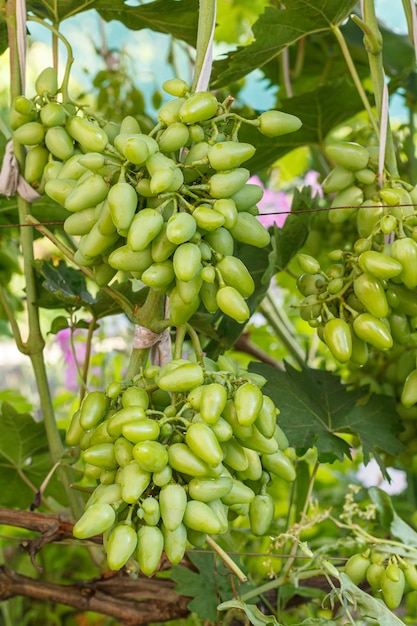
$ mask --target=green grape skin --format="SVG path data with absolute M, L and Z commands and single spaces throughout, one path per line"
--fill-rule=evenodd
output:
M 73 535 L 78 539 L 86 539 L 104 532 L 110 528 L 115 523 L 116 516 L 114 508 L 109 503 L 96 503 L 87 508 L 75 524 L 73 528 Z
M 195 124 L 210 119 L 216 114 L 218 107 L 218 103 L 216 97 L 211 93 L 206 91 L 202 91 L 193 94 L 183 102 L 179 110 L 179 116 L 182 122 L 189 124 Z
M 365 312 L 358 315 L 353 321 L 353 330 L 359 338 L 380 350 L 389 350 L 393 345 L 393 340 L 389 330 L 382 320 L 369 313 Z
M 126 524 L 119 524 L 113 528 L 106 543 L 106 555 L 109 568 L 114 571 L 118 571 L 125 565 L 136 549 L 137 543 L 137 534 L 134 528 Z
M 324 325 L 324 340 L 334 358 L 341 363 L 346 363 L 351 359 L 352 353 L 352 336 L 350 326 L 346 321 L 339 318 L 332 318 Z
M 161 558 L 164 545 L 164 538 L 162 532 L 158 526 L 149 526 L 145 525 L 140 527 L 137 533 L 137 559 L 141 571 L 147 576 L 151 576 L 157 569 Z
M 383 285 L 380 280 L 372 276 L 370 273 L 365 272 L 354 279 L 353 285 L 355 294 L 364 307 L 368 311 L 377 318 L 384 318 L 389 313 L 389 307 Z
M 327 156 L 339 165 L 341 165 L 347 169 L 355 171 L 363 169 L 367 167 L 370 158 L 367 149 L 361 145 L 355 142 L 338 142 L 327 146 L 326 150 Z
M 271 138 L 276 137 L 297 131 L 301 127 L 302 123 L 298 117 L 294 115 L 275 110 L 269 110 L 271 111 L 266 111 L 260 114 L 258 118 L 259 124 L 259 131 L 264 135 Z
M 164 525 L 167 530 L 174 531 L 182 524 L 187 503 L 187 493 L 183 486 L 177 483 L 171 483 L 162 487 L 159 494 L 159 501 L 161 518 Z

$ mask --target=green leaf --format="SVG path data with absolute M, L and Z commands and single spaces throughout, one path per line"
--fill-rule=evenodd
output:
M 265 137 L 254 126 L 244 125 L 239 132 L 239 140 L 253 144 L 256 148 L 256 153 L 247 163 L 247 167 L 253 172 L 259 171 L 274 163 L 278 159 L 298 147 L 309 145 L 321 145 L 327 134 L 338 125 L 347 120 L 364 109 L 354 85 L 349 78 L 344 77 L 315 86 L 313 90 L 279 101 L 279 110 L 297 116 L 302 122 L 302 126 L 298 131 L 274 138 Z
M 217 608 L 220 611 L 226 611 L 235 608 L 242 610 L 250 622 L 254 626 L 283 626 L 281 622 L 278 622 L 275 616 L 271 615 L 266 615 L 261 612 L 255 604 L 247 604 L 241 601 L 235 600 L 231 600 L 220 604 Z
M 51 327 L 49 333 L 52 334 L 56 334 L 62 330 L 67 328 L 69 327 L 68 320 L 66 317 L 62 316 L 57 316 L 51 323 Z
M 194 598 L 188 605 L 190 611 L 195 612 L 202 621 L 207 620 L 212 624 L 217 623 L 217 606 L 219 599 L 224 600 L 228 597 L 233 596 L 233 590 L 230 582 L 229 571 L 222 561 L 221 562 L 212 551 L 206 551 L 199 553 L 189 552 L 188 556 L 199 572 L 193 571 L 186 567 L 178 565 L 173 567 L 171 577 L 177 583 L 175 590 L 178 594 Z
M 404 445 L 397 439 L 395 435 L 402 430 L 396 411 L 396 403 L 394 397 L 377 394 L 373 394 L 365 404 L 359 403 L 351 410 L 348 416 L 348 422 L 350 431 L 358 434 L 361 441 L 363 455 L 365 466 L 369 461 L 371 455 L 375 458 L 384 476 L 390 481 L 390 477 L 385 468 L 383 461 L 378 453 L 377 447 L 395 456 L 404 451 Z M 334 424 L 335 428 L 343 427 L 339 419 L 335 419 Z
M 97 320 L 112 315 L 123 313 L 120 305 L 108 292 L 101 289 L 94 296 L 88 291 L 86 279 L 79 270 L 69 266 L 62 262 L 55 266 L 52 261 L 37 260 L 35 264 L 35 269 L 38 276 L 37 295 L 37 304 L 41 307 L 51 309 L 63 308 L 68 310 L 85 308 L 92 312 Z M 133 290 L 131 281 L 112 284 L 112 289 L 133 306 L 140 306 L 144 303 L 148 289 Z
M 88 292 L 84 275 L 78 270 L 68 266 L 62 262 L 55 266 L 51 261 L 36 261 L 35 265 L 37 272 L 43 279 L 42 285 L 44 293 L 40 293 L 38 299 L 38 305 L 45 308 L 57 308 L 58 301 L 63 308 L 72 307 L 79 308 L 83 306 L 90 306 L 94 301 L 93 296 Z
M 379 626 L 404 626 L 404 622 L 400 619 L 392 612 L 388 608 L 384 603 L 365 592 L 355 585 L 345 573 L 340 573 L 340 580 L 341 584 L 340 587 L 343 594 L 347 594 L 358 607 L 360 607 L 361 611 L 360 615 L 363 617 L 370 617 L 377 621 Z
M 348 391 L 337 376 L 329 372 L 321 370 L 305 369 L 299 371 L 286 364 L 286 371 L 282 371 L 269 365 L 252 362 L 250 369 L 263 375 L 268 381 L 262 390 L 273 399 L 280 411 L 279 422 L 288 437 L 290 443 L 302 456 L 309 448 L 317 447 L 319 462 L 332 462 L 337 459 L 341 461 L 344 456 L 351 458 L 350 446 L 341 435 L 354 432 L 359 438 L 367 454 L 372 453 L 380 465 L 382 471 L 386 476 L 386 471 L 378 454 L 378 448 L 397 453 L 402 448 L 395 436 L 397 420 L 393 398 L 386 396 L 371 396 L 367 403 L 360 406 L 360 402 L 365 396 L 364 390 Z
M 309 233 L 309 223 L 310 219 L 309 214 L 300 211 L 307 211 L 316 206 L 317 201 L 311 198 L 311 187 L 305 187 L 300 191 L 295 188 L 292 202 L 291 213 L 288 215 L 282 228 L 274 226 L 272 235 L 273 261 L 269 265 L 267 278 L 270 280 L 274 274 L 285 269 L 301 247 L 303 246 Z
M 7 403 L 11 405 L 14 409 L 20 413 L 26 413 L 32 411 L 33 407 L 31 402 L 29 401 L 23 396 L 20 393 L 17 389 L 4 389 L 0 391 L 0 403 Z
M 376 487 L 372 487 L 367 490 L 372 501 L 377 507 L 381 524 L 389 533 L 392 537 L 400 540 L 407 546 L 417 548 L 417 532 L 404 521 L 396 512 L 393 506 L 390 496 L 384 491 Z
M 308 35 L 330 29 L 334 25 L 338 25 L 349 15 L 356 4 L 356 0 L 287 0 L 282 3 L 286 8 L 278 9 L 269 5 L 253 26 L 254 42 L 247 46 L 240 47 L 235 51 L 229 53 L 225 59 L 215 62 L 213 67 L 214 75 L 213 87 L 217 88 L 235 82 L 275 58 L 287 47 Z
M 98 0 L 82 2 L 75 0 L 38 0 L 32 1 L 28 0 L 27 5 L 27 10 L 34 13 L 37 17 L 50 19 L 54 23 L 59 22 L 91 9 L 95 9 L 106 22 L 117 20 L 125 25 L 129 30 L 139 30 L 148 28 L 154 31 L 168 34 L 177 39 L 180 39 L 195 47 L 196 39 L 199 5 L 197 0 L 159 0 L 138 6 L 135 4 L 131 6 L 123 0 Z
M 18 412 L 11 404 L 2 401 L 0 415 L 0 506 L 28 509 L 35 499 L 35 490 L 39 488 L 51 468 L 49 452 L 45 433 L 44 424 L 35 422 L 30 414 Z M 62 498 L 62 486 L 53 477 L 47 488 L 46 495 L 52 495 L 58 499 Z
M 168 34 L 177 39 L 182 40 L 195 48 L 198 22 L 199 2 L 196 0 L 158 0 L 137 6 L 128 6 L 124 0 L 98 0 L 94 3 L 94 7 L 105 21 L 117 20 L 123 23 L 131 30 L 138 30 L 147 28 L 157 32 Z

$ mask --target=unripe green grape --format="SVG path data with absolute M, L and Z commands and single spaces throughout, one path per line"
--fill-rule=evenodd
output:
M 49 98 L 55 95 L 58 91 L 58 79 L 56 70 L 52 67 L 47 67 L 39 74 L 35 81 L 35 89 L 37 94 L 41 97 Z
M 230 198 L 223 199 L 219 199 L 214 202 L 213 207 L 214 210 L 224 217 L 224 226 L 229 229 L 235 225 L 237 217 L 237 210 L 235 202 Z
M 389 609 L 393 610 L 397 609 L 401 602 L 403 596 L 405 585 L 405 578 L 402 569 L 397 565 L 393 563 L 389 563 L 381 576 L 381 589 L 383 598 L 385 603 Z
M 171 243 L 178 245 L 189 241 L 195 233 L 197 228 L 197 223 L 191 214 L 183 211 L 175 214 L 168 219 L 166 230 L 166 236 Z
M 369 153 L 365 147 L 355 142 L 338 142 L 327 146 L 326 151 L 329 158 L 335 161 L 339 165 L 341 165 L 347 169 L 355 171 L 364 169 L 368 165 L 369 159 Z
M 353 214 L 357 211 L 356 207 L 359 207 L 363 202 L 363 193 L 362 189 L 353 185 L 337 193 L 333 200 L 332 200 L 328 214 L 329 221 L 333 224 L 339 224 L 345 221 Z
M 63 125 L 66 119 L 67 114 L 63 106 L 57 102 L 50 102 L 44 105 L 40 111 L 40 119 L 43 124 L 48 127 Z
M 177 78 L 173 78 L 165 81 L 162 85 L 162 89 L 168 94 L 176 97 L 180 97 L 185 95 L 189 88 L 186 82 L 181 79 Z
M 233 287 L 229 286 L 218 288 L 216 295 L 217 304 L 221 311 L 239 323 L 244 323 L 250 318 L 250 312 L 248 306 L 240 293 Z
M 234 202 L 238 211 L 247 211 L 251 207 L 257 204 L 262 198 L 264 194 L 263 188 L 259 185 L 251 183 L 246 183 L 242 188 L 230 197 Z
M 164 152 L 175 152 L 185 146 L 186 146 L 189 140 L 189 130 L 187 126 L 181 122 L 175 122 L 168 126 L 162 133 L 158 140 L 159 144 L 160 150 Z
M 343 288 L 344 284 L 344 282 L 342 278 L 335 278 L 331 280 L 330 280 L 327 286 L 327 291 L 331 294 L 336 294 L 340 292 Z
M 181 121 L 180 119 L 179 112 L 182 106 L 187 100 L 183 97 L 178 97 L 173 100 L 171 100 L 163 104 L 159 109 L 157 117 L 159 122 L 167 126 L 173 123 Z
M 361 183 L 365 185 L 371 185 L 375 182 L 376 178 L 376 174 L 373 170 L 368 168 L 363 168 L 365 169 L 357 170 L 354 173 L 354 174 L 357 180 Z
M 48 149 L 41 145 L 33 146 L 27 151 L 24 170 L 24 177 L 28 183 L 32 184 L 40 181 L 43 175 L 45 166 L 47 165 L 50 153 Z
M 200 273 L 202 280 L 208 283 L 212 283 L 215 281 L 216 277 L 216 272 L 213 266 L 206 266 L 204 267 L 203 267 Z
M 198 124 L 194 124 L 189 126 L 190 139 L 192 142 L 196 144 L 200 142 L 204 141 L 205 136 L 204 129 Z
M 211 176 L 208 183 L 209 187 L 209 192 L 212 198 L 220 199 L 223 198 L 230 198 L 243 187 L 251 175 L 248 169 L 239 167 L 234 169 L 220 171 Z
M 225 256 L 233 255 L 234 247 L 234 240 L 232 235 L 230 231 L 224 227 L 220 227 L 214 231 L 212 231 L 204 235 L 203 240 L 206 243 L 218 253 Z
M 315 258 L 310 255 L 303 253 L 298 253 L 296 258 L 303 272 L 305 272 L 312 275 L 320 273 L 320 263 Z
M 372 243 L 369 239 L 361 238 L 357 240 L 356 240 L 354 244 L 354 253 L 358 255 L 362 254 L 363 252 L 368 251 L 371 249 Z
M 297 287 L 301 294 L 305 296 L 315 295 L 324 291 L 326 286 L 326 281 L 324 277 L 320 274 L 310 274 L 304 273 L 299 276 L 297 280 Z
M 19 143 L 23 145 L 31 146 L 36 145 L 43 143 L 45 135 L 45 130 L 43 126 L 38 122 L 34 121 L 30 121 L 15 129 L 13 135 L 14 139 Z
M 217 142 L 209 148 L 207 155 L 210 165 L 216 170 L 229 170 L 240 166 L 244 162 L 252 157 L 255 152 L 255 147 L 247 143 L 235 141 Z
M 366 553 L 362 554 L 355 554 L 348 559 L 345 566 L 344 570 L 354 584 L 357 585 L 361 583 L 365 578 L 366 572 L 370 565 L 370 560 Z
M 29 99 L 22 95 L 18 95 L 20 96 L 15 97 L 12 104 L 12 109 L 18 113 L 24 116 L 30 115 L 35 109 L 32 100 Z
M 157 210 L 150 208 L 145 208 L 138 212 L 134 217 L 130 225 L 127 237 L 127 244 L 131 250 L 137 252 L 145 250 L 161 230 L 164 222 L 163 218 Z
M 268 137 L 276 137 L 297 131 L 301 127 L 302 123 L 300 119 L 297 116 L 279 111 L 271 110 L 262 113 L 258 118 L 259 122 L 259 129 L 262 134 Z
M 353 172 L 340 165 L 335 166 L 330 172 L 322 182 L 321 184 L 322 188 L 325 193 L 333 193 L 341 191 L 354 184 L 355 176 Z
M 217 113 L 218 103 L 216 97 L 210 92 L 203 91 L 195 93 L 185 100 L 179 111 L 179 116 L 182 122 L 189 124 L 195 124 L 212 118 Z
M 123 144 L 123 153 L 127 160 L 132 163 L 136 165 L 143 165 L 149 157 L 150 155 L 147 143 L 143 140 L 142 136 L 134 135 L 126 138 Z
M 365 200 L 358 210 L 356 217 L 356 221 L 359 235 L 362 237 L 369 237 L 383 218 L 384 210 L 380 202 L 376 202 L 372 199 L 370 200 Z
M 322 309 L 322 305 L 317 299 L 317 297 L 314 293 L 305 297 L 300 304 L 300 316 L 303 320 L 308 321 L 314 320 L 318 319 L 321 315 Z

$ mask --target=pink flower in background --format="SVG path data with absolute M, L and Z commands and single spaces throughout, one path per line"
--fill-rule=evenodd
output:
M 264 195 L 257 205 L 260 213 L 257 217 L 260 222 L 267 228 L 275 224 L 279 227 L 282 227 L 289 212 L 291 208 L 291 203 L 286 193 L 282 191 L 276 191 L 265 187 L 257 176 L 252 176 L 248 181 L 249 183 L 259 185 L 264 191 Z
M 319 195 L 319 197 L 323 197 L 323 191 L 321 186 L 318 180 L 320 173 L 314 170 L 310 170 L 305 174 L 304 182 L 305 186 L 310 186 L 312 189 L 312 196 Z

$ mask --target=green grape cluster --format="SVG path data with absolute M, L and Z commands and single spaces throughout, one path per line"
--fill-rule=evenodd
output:
M 29 109 L 28 115 L 15 122 L 14 140 L 28 147 L 25 177 L 71 213 L 63 225 L 67 234 L 78 239 L 74 260 L 80 266 L 92 268 L 99 286 L 107 285 L 118 271 L 140 280 L 151 289 L 170 296 L 172 325 L 184 325 L 201 305 L 211 314 L 220 311 L 241 323 L 248 320 L 250 313 L 246 300 L 254 291 L 254 281 L 244 263 L 234 254 L 235 241 L 264 249 L 269 243 L 270 235 L 256 217 L 263 191 L 260 186 L 248 183 L 250 171 L 242 165 L 256 153 L 253 145 L 239 141 L 238 132 L 243 123 L 255 126 L 264 135 L 271 137 L 294 131 L 302 124 L 297 117 L 277 111 L 266 111 L 253 120 L 244 119 L 230 110 L 231 98 L 220 103 L 210 91 L 190 93 L 187 84 L 179 79 L 167 80 L 162 88 L 173 97 L 158 110 L 158 123 L 150 133 L 143 133 L 135 118 L 128 116 L 119 125 L 112 123 L 100 124 L 93 117 L 54 100 L 57 89 L 56 78 L 48 67 L 49 86 L 37 84 L 37 97 L 34 102 L 26 99 L 14 103 L 14 111 Z
M 196 363 L 188 359 L 175 359 L 163 366 L 149 366 L 129 384 L 113 382 L 103 391 L 90 391 L 73 416 L 66 435 L 66 444 L 80 447 L 85 479 L 95 485 L 82 515 L 74 527 L 74 536 L 83 539 L 102 533 L 109 567 L 117 571 L 132 557 L 145 575 L 151 575 L 157 568 L 163 551 L 173 565 L 182 559 L 187 546 L 201 546 L 208 535 L 226 533 L 231 520 L 239 516 L 247 517 L 252 532 L 258 536 L 266 533 L 274 517 L 274 501 L 265 488 L 274 475 L 289 481 L 295 480 L 295 468 L 285 451 L 289 444 L 277 422 L 277 409 L 272 399 L 260 390 L 266 381 L 262 376 L 239 370 L 229 358 L 221 356 L 217 362 Z
M 417 285 L 417 214 L 413 203 L 417 201 L 417 189 L 401 181 L 394 180 L 380 188 L 377 183 L 377 148 L 373 146 L 366 147 L 354 142 L 339 142 L 328 147 L 328 155 L 337 164 L 323 182 L 324 192 L 333 194 L 327 217 L 332 224 L 343 224 L 347 219 L 356 226 L 356 236 L 353 244 L 329 252 L 330 264 L 326 268 L 312 255 L 301 253 L 296 257 L 303 273 L 298 276 L 297 285 L 303 297 L 300 306 L 300 316 L 314 327 L 337 361 L 361 367 L 367 363 L 372 349 L 384 352 L 389 351 L 397 344 L 404 346 L 414 331 L 417 312 L 415 289 Z M 402 401 L 405 406 L 411 406 L 417 402 L 417 372 L 414 358 L 414 372 L 404 386 Z
M 389 609 L 394 610 L 398 608 L 403 598 L 404 593 L 417 590 L 417 569 L 415 564 L 395 555 L 390 556 L 387 560 L 383 553 L 376 551 L 371 552 L 369 549 L 364 552 L 355 554 L 350 557 L 346 563 L 344 570 L 354 584 L 358 585 L 366 581 L 369 585 L 373 593 L 379 594 Z

